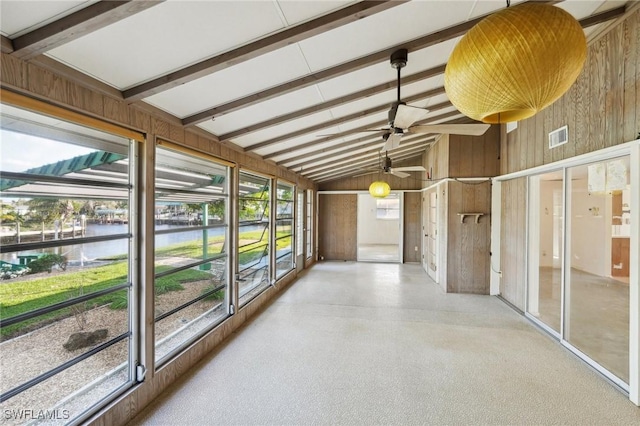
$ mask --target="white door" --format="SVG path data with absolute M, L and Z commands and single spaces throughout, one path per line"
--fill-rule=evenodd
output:
M 427 192 L 423 195 L 423 245 L 424 249 L 423 254 L 423 267 L 430 277 L 437 282 L 437 234 L 438 226 L 437 222 L 438 218 L 437 211 L 437 192 L 434 188 L 434 190 Z

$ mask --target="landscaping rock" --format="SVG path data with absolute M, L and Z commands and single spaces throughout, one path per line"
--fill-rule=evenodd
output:
M 108 329 L 101 329 L 91 332 L 82 332 L 74 333 L 70 336 L 68 340 L 63 346 L 66 350 L 71 351 L 95 345 L 97 343 L 104 341 L 107 337 L 108 333 Z

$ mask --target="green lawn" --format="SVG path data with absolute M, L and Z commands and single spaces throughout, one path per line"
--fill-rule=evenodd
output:
M 28 281 L 7 282 L 0 285 L 0 319 L 10 318 L 20 314 L 68 300 L 81 294 L 87 294 L 121 284 L 126 282 L 127 268 L 126 255 L 119 255 L 101 260 L 112 260 L 113 263 L 80 271 L 48 276 Z M 190 269 L 160 278 L 156 281 L 156 294 L 182 290 L 182 283 L 209 278 L 210 274 L 206 272 Z M 39 317 L 6 327 L 1 327 L 0 336 L 10 336 L 22 331 L 27 331 L 38 325 L 71 315 L 70 308 L 65 308 Z M 157 257 L 183 257 L 196 259 L 202 256 L 202 243 L 197 241 L 161 247 L 156 252 Z M 261 237 L 266 238 L 260 231 L 242 232 L 240 239 L 244 241 L 255 241 L 242 248 L 239 257 L 240 264 L 246 264 L 259 257 L 264 249 Z M 109 304 L 115 308 L 126 308 L 126 291 L 122 290 L 90 300 L 88 308 Z M 209 238 L 209 256 L 222 252 L 224 243 L 224 236 Z M 277 240 L 277 249 L 291 246 L 291 236 Z M 169 265 L 156 267 L 156 272 L 170 269 Z M 278 232 L 278 236 L 287 235 Z
M 59 275 L 28 281 L 10 282 L 0 285 L 0 318 L 4 319 L 68 300 L 81 294 L 88 294 L 121 284 L 126 283 L 127 262 L 114 262 L 114 263 L 81 271 L 65 273 L 63 277 Z M 210 278 L 210 274 L 206 272 L 188 269 L 156 280 L 156 295 L 183 289 L 182 283 L 201 280 Z M 42 324 L 58 318 L 69 316 L 71 312 L 70 308 L 65 308 L 0 329 L 0 335 L 5 336 L 12 335 L 22 330 L 30 330 L 36 324 Z M 87 309 L 108 304 L 117 309 L 126 308 L 126 290 L 122 290 L 98 297 L 87 302 Z M 159 271 L 170 269 L 166 265 L 157 269 Z

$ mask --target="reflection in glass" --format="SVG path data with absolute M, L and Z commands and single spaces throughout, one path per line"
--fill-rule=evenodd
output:
M 303 253 L 304 249 L 304 225 L 305 221 L 304 212 L 304 192 L 300 191 L 298 194 L 297 204 L 296 219 L 296 257 L 301 257 L 299 258 L 304 259 Z
M 135 196 L 132 175 L 135 165 L 128 162 L 137 147 L 130 140 L 6 105 L 2 105 L 0 204 L 0 297 L 1 340 L 0 373 L 0 411 L 6 414 L 10 409 L 58 410 L 59 420 L 68 422 L 132 381 L 130 370 L 130 306 L 132 277 L 130 247 L 134 247 Z
M 277 186 L 276 219 L 276 234 L 275 238 L 276 246 L 276 278 L 280 277 L 289 271 L 293 269 L 293 206 L 294 208 L 293 198 L 294 186 L 282 182 L 278 182 Z
M 590 165 L 574 167 L 567 170 L 570 184 L 568 196 L 568 210 L 570 237 L 567 243 L 564 338 L 574 346 L 626 383 L 629 383 L 629 240 L 628 227 L 623 226 L 630 222 L 631 213 L 625 200 L 629 199 L 630 184 L 629 177 L 629 156 Z
M 307 260 L 311 258 L 313 253 L 313 190 L 309 189 L 306 194 L 307 201 L 306 204 L 306 234 L 305 238 L 306 244 L 305 252 Z
M 560 334 L 561 300 L 561 279 L 563 232 L 563 172 L 559 171 L 531 177 L 529 183 L 529 231 L 529 271 L 527 312 L 536 317 L 556 332 Z
M 239 183 L 240 193 L 238 199 L 239 225 L 238 236 L 239 240 L 238 251 L 238 268 L 239 298 L 241 306 L 246 303 L 270 285 L 270 216 L 269 212 L 270 198 L 270 179 L 241 171 Z
M 163 146 L 157 147 L 155 209 L 154 289 L 156 360 L 161 363 L 228 315 L 228 266 L 227 262 L 228 244 L 227 208 L 228 186 L 228 168 L 202 157 L 168 149 Z

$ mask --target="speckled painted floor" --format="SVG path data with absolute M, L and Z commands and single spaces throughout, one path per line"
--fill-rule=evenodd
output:
M 600 376 L 498 299 L 487 296 L 445 294 L 429 279 L 419 265 L 324 262 L 313 267 L 259 315 L 166 392 L 131 422 L 137 425 L 209 425 L 394 424 L 517 424 L 640 425 L 640 409 Z

